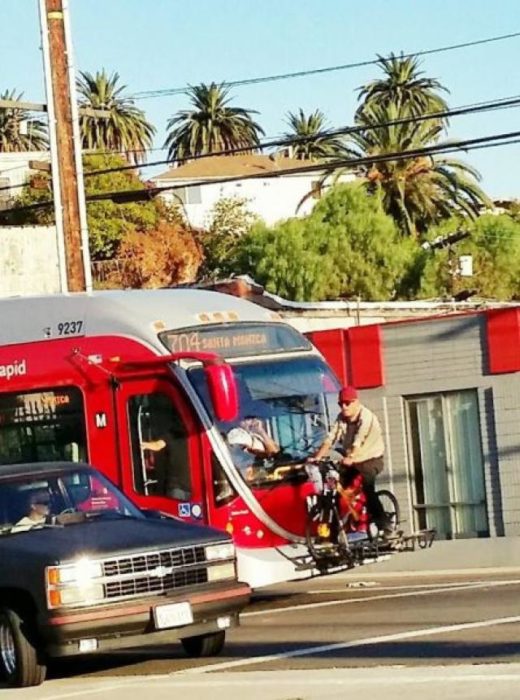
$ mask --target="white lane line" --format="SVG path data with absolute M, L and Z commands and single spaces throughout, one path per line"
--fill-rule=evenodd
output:
M 214 664 L 173 672 L 172 676 L 192 675 L 216 671 L 229 670 L 227 669 L 266 663 L 303 656 L 315 655 L 345 649 L 406 640 L 415 638 L 489 627 L 500 625 L 520 623 L 520 616 L 489 619 L 475 622 L 426 628 L 382 636 L 365 638 L 344 642 L 297 649 L 286 652 Z
M 353 598 L 319 602 L 267 609 L 241 613 L 241 619 L 264 615 L 277 614 L 296 611 L 321 608 L 340 605 L 358 604 L 372 601 L 424 596 L 442 593 L 446 593 L 446 587 L 424 590 L 417 590 L 393 594 L 376 595 Z M 507 586 L 520 584 L 520 580 L 505 580 L 507 581 L 473 583 L 467 584 L 450 590 L 454 592 L 481 588 Z
M 352 585 L 348 584 L 343 588 L 317 589 L 305 591 L 306 594 L 324 594 L 366 591 L 370 588 L 377 588 L 377 591 L 389 591 L 412 590 L 443 588 L 448 589 L 455 589 L 469 585 L 486 583 L 486 579 L 477 579 L 479 580 L 442 583 L 414 584 L 381 586 L 378 582 L 353 582 Z M 520 579 L 510 579 L 500 580 L 487 580 L 489 584 L 497 583 L 504 586 L 507 582 L 520 584 Z

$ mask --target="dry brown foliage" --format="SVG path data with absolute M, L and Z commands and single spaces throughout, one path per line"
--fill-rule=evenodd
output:
M 177 223 L 170 223 L 163 221 L 153 231 L 128 233 L 122 241 L 119 251 L 117 268 L 110 273 L 106 281 L 108 287 L 116 286 L 126 288 L 156 288 L 188 283 L 194 281 L 203 259 L 202 251 L 192 232 Z

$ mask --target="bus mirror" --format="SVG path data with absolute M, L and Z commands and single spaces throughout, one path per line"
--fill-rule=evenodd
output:
M 235 377 L 231 366 L 227 364 L 209 364 L 205 366 L 205 373 L 208 384 L 209 392 L 215 415 L 219 421 L 232 421 L 237 418 L 239 409 L 238 402 L 238 395 Z

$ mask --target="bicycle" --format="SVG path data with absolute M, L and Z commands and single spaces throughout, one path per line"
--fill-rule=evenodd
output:
M 367 521 L 364 493 L 362 489 L 362 477 L 355 477 L 346 489 L 341 485 L 340 476 L 336 463 L 328 458 L 308 465 L 306 470 L 315 490 L 314 494 L 307 496 L 307 515 L 305 533 L 307 548 L 318 569 L 324 571 L 334 566 L 353 566 L 368 556 L 376 556 L 383 541 L 375 524 Z M 378 492 L 392 530 L 397 534 L 399 522 L 399 505 L 393 493 L 385 489 Z

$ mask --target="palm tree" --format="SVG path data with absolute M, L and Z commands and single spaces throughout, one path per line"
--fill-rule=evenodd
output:
M 251 152 L 259 146 L 259 136 L 265 134 L 263 130 L 253 119 L 251 115 L 258 113 L 253 110 L 230 106 L 229 90 L 224 84 L 218 85 L 212 81 L 211 85 L 203 84 L 190 87 L 187 91 L 192 104 L 191 109 L 181 111 L 171 117 L 167 124 L 168 134 L 164 145 L 168 150 L 168 159 L 179 160 L 236 148 L 244 148 Z
M 365 110 L 376 107 L 386 107 L 391 104 L 395 106 L 398 112 L 405 109 L 413 116 L 433 112 L 445 112 L 449 107 L 439 92 L 450 92 L 437 79 L 425 77 L 423 72 L 419 70 L 419 61 L 417 57 L 397 57 L 392 53 L 387 59 L 378 55 L 378 63 L 384 74 L 384 78 L 379 78 L 368 83 L 360 88 L 358 98 L 362 102 L 355 115 L 360 118 Z
M 477 171 L 459 160 L 431 155 L 419 155 L 377 162 L 361 167 L 368 189 L 381 189 L 385 210 L 399 222 L 403 231 L 409 235 L 416 236 L 429 226 L 457 212 L 475 219 L 483 205 L 489 204 L 489 199 L 477 184 L 481 177 Z M 368 129 L 349 135 L 356 157 L 365 158 L 382 156 L 421 149 L 437 144 L 444 125 L 439 120 L 407 121 L 398 124 L 392 123 L 399 117 L 410 116 L 408 111 L 391 102 L 385 106 L 379 105 L 367 106 L 357 120 L 359 125 Z
M 29 111 L 23 108 L 13 107 L 0 107 L 0 152 L 27 151 L 39 151 L 48 149 L 48 139 L 46 123 L 37 118 L 31 117 Z M 7 100 L 17 102 L 21 100 L 23 93 L 15 94 L 15 90 L 7 90 L 0 94 L 0 100 Z
M 77 82 L 80 106 L 100 110 L 105 110 L 110 113 L 108 117 L 94 116 L 80 112 L 80 130 L 83 148 L 89 150 L 103 150 L 121 153 L 131 162 L 138 163 L 145 160 L 147 151 L 150 147 L 156 130 L 154 126 L 147 121 L 144 112 L 135 106 L 132 98 L 123 95 L 126 85 L 118 85 L 119 75 L 116 71 L 110 76 L 103 70 L 93 75 L 87 72 L 81 72 Z
M 326 133 L 325 115 L 318 109 L 307 116 L 300 107 L 297 114 L 289 112 L 287 116 L 287 122 L 292 130 L 283 136 L 289 140 L 297 139 L 292 144 L 292 152 L 295 158 L 302 160 L 320 160 L 339 155 L 343 150 L 343 143 L 340 138 Z

